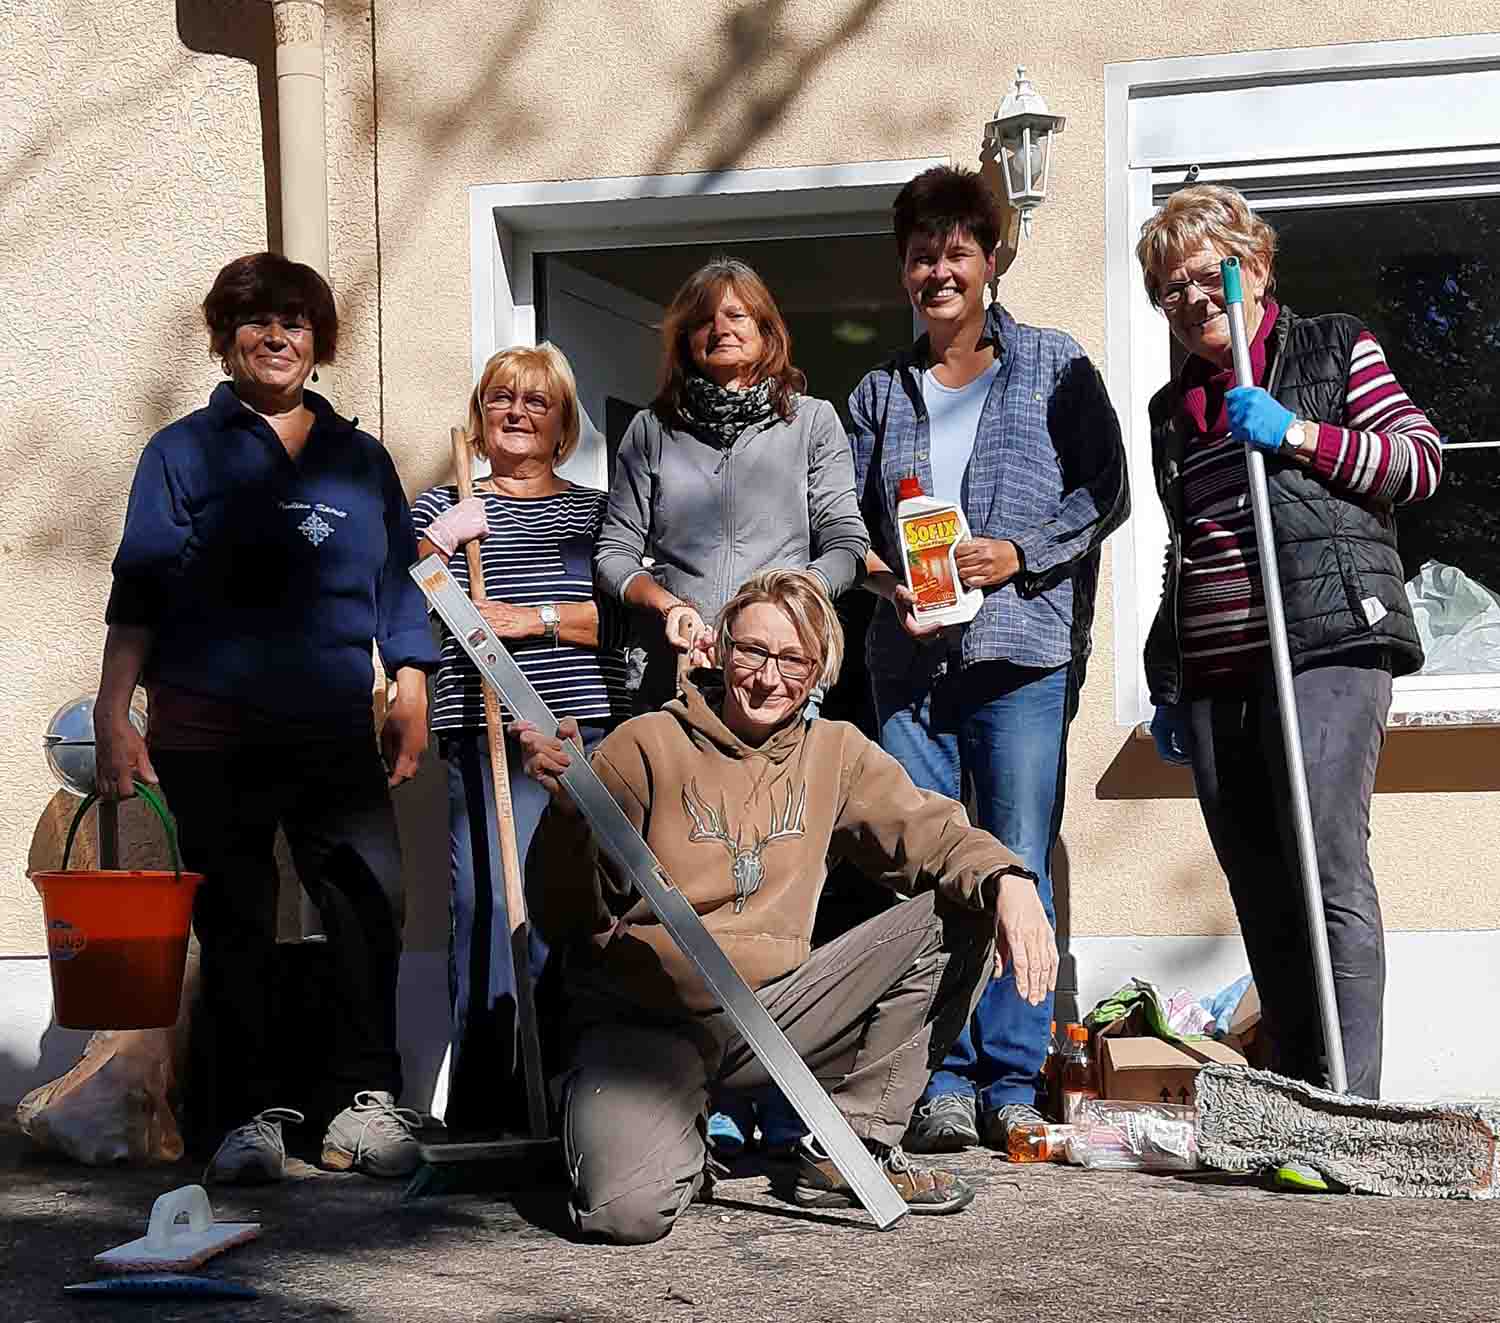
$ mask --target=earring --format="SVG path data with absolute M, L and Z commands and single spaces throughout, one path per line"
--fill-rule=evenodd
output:
M 315 367 L 312 373 L 311 379 L 314 383 L 318 382 L 319 378 L 318 373 Z

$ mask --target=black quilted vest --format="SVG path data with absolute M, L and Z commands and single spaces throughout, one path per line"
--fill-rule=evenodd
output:
M 1287 459 L 1267 455 L 1266 470 L 1291 659 L 1295 671 L 1357 651 L 1378 656 L 1396 676 L 1418 671 L 1425 660 L 1406 594 L 1392 508 L 1372 500 L 1336 493 L 1307 471 Z M 1302 319 L 1283 306 L 1267 341 L 1266 389 L 1300 419 L 1343 425 L 1351 352 L 1363 326 L 1356 317 L 1338 314 Z M 1149 405 L 1155 483 L 1167 516 L 1170 533 L 1162 600 L 1145 645 L 1145 666 L 1153 703 L 1172 704 L 1184 698 L 1178 624 L 1183 522 L 1182 463 L 1188 435 L 1181 410 L 1181 390 L 1176 380 L 1155 395 Z

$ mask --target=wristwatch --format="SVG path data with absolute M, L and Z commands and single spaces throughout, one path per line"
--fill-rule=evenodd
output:
M 552 603 L 542 603 L 538 609 L 546 638 L 555 647 L 558 643 L 560 627 L 560 614 L 556 605 Z
M 1288 426 L 1281 443 L 1280 449 L 1282 453 L 1295 458 L 1302 453 L 1308 439 L 1309 429 L 1308 425 L 1299 419 L 1294 419 Z

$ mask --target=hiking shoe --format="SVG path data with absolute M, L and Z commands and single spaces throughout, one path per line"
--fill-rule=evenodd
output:
M 877 1162 L 912 1214 L 956 1214 L 974 1198 L 974 1188 L 952 1172 L 912 1161 L 899 1145 L 888 1148 L 866 1142 Z M 818 1208 L 858 1206 L 858 1198 L 830 1158 L 810 1135 L 801 1142 L 798 1152 L 799 1171 L 792 1192 L 793 1202 L 805 1208 Z
M 976 1104 L 973 1097 L 963 1093 L 943 1093 L 930 1098 L 916 1109 L 904 1139 L 905 1148 L 917 1153 L 956 1152 L 980 1141 L 976 1123 Z
M 1008 1151 L 1009 1132 L 1011 1127 L 1045 1123 L 1045 1119 L 1035 1107 L 1022 1103 L 1006 1104 L 985 1113 L 983 1120 L 984 1143 L 989 1148 L 1003 1152 Z
M 263 1110 L 248 1122 L 228 1132 L 205 1169 L 203 1183 L 252 1184 L 276 1182 L 283 1178 L 286 1152 L 282 1131 L 282 1121 L 301 1124 L 305 1119 L 302 1113 L 289 1108 L 274 1107 Z
M 344 1171 L 352 1169 L 377 1177 L 398 1177 L 410 1174 L 420 1163 L 419 1146 L 413 1132 L 421 1128 L 421 1117 L 411 1109 L 397 1107 L 392 1095 L 385 1091 L 362 1091 L 356 1094 L 353 1105 L 340 1112 L 330 1124 L 323 1139 L 321 1165 L 329 1170 Z

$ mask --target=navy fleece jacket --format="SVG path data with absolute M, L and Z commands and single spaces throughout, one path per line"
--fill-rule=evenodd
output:
M 106 619 L 111 623 L 148 626 L 155 632 L 143 679 L 332 727 L 369 725 L 373 684 L 372 640 L 389 674 L 406 665 L 435 670 L 439 660 L 422 595 L 407 573 L 417 554 L 410 511 L 393 464 L 384 447 L 314 393 L 305 394 L 316 420 L 300 457 L 293 462 L 270 426 L 223 383 L 215 389 L 207 406 L 164 428 L 147 443 L 134 476 Z

